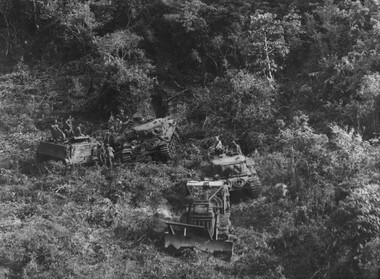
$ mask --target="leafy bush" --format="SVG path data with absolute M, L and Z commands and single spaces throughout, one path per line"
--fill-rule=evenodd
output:
M 279 261 L 279 259 L 273 252 L 268 243 L 268 234 L 264 233 L 257 233 L 252 230 L 253 226 L 249 229 L 245 229 L 237 227 L 234 231 L 234 234 L 238 239 L 235 245 L 234 251 L 235 257 L 230 275 L 239 274 L 239 276 L 244 277 L 266 278 L 284 278 L 283 270 L 284 270 Z
M 94 80 L 93 86 L 96 90 L 95 95 L 90 101 L 88 109 L 92 110 L 101 111 L 107 115 L 112 112 L 116 113 L 119 108 L 123 108 L 130 114 L 139 111 L 145 114 L 150 114 L 150 90 L 153 84 L 152 80 L 148 75 L 153 68 L 149 61 L 145 56 L 144 51 L 138 47 L 139 43 L 142 38 L 128 30 L 122 30 L 113 32 L 101 37 L 96 38 L 95 44 L 100 57 L 93 60 L 91 67 L 95 70 L 93 76 L 99 77 Z
M 263 142 L 267 143 L 268 138 L 261 140 L 257 131 L 271 132 L 269 123 L 273 120 L 273 105 L 276 93 L 274 89 L 270 87 L 268 81 L 263 79 L 258 76 L 242 71 L 230 71 L 225 78 L 217 78 L 211 83 L 209 88 L 194 88 L 194 95 L 193 104 L 189 107 L 188 116 L 190 119 L 197 120 L 202 129 L 206 131 L 206 136 L 212 136 L 218 134 L 226 138 L 230 139 L 234 137 L 242 138 L 243 147 L 247 153 L 251 152 Z
M 378 237 L 377 237 L 372 240 L 366 243 L 366 245 L 362 248 L 362 252 L 360 256 L 356 258 L 363 273 L 363 278 L 376 278 L 377 275 L 378 277 L 380 258 L 380 238 Z
M 380 202 L 379 185 L 364 185 L 359 188 L 354 189 L 346 199 L 340 202 L 339 207 L 331 216 L 328 225 L 333 234 L 335 241 L 334 247 L 337 246 L 336 257 L 343 259 L 338 266 L 343 270 L 344 266 L 351 266 L 354 272 L 359 272 L 358 259 L 366 256 L 362 255 L 364 247 L 367 255 L 368 247 L 374 244 L 380 231 L 380 212 L 379 208 Z M 369 257 L 369 262 L 372 260 Z

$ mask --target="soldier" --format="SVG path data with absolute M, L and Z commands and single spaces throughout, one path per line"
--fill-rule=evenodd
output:
M 100 164 L 100 149 L 101 145 L 98 141 L 96 145 L 93 149 L 92 152 L 92 157 L 94 158 L 97 165 Z
M 75 129 L 75 135 L 78 136 L 84 136 L 84 135 L 81 130 L 81 128 L 82 124 L 80 122 L 79 124 Z
M 114 153 L 115 152 L 113 148 L 108 144 L 106 144 L 106 163 L 109 164 L 109 165 L 111 169 L 113 167 Z
M 146 121 L 146 122 L 150 122 L 154 120 L 154 117 L 152 116 L 147 116 Z
M 142 115 L 140 113 L 136 113 L 132 116 L 132 120 L 135 127 L 136 126 L 142 124 L 144 120 Z
M 112 124 L 109 128 L 110 135 L 111 133 L 112 135 L 115 131 L 115 126 L 113 125 Z
M 119 118 L 123 121 L 125 121 L 126 117 L 125 115 L 125 111 L 122 109 L 120 109 L 119 116 Z
M 132 140 L 131 144 L 132 148 L 138 145 L 138 144 L 137 140 Z
M 225 200 L 224 201 L 226 205 L 225 212 L 225 213 L 230 212 L 230 192 L 229 188 L 227 184 L 223 184 L 221 191 L 222 195 L 223 196 Z M 229 220 L 229 225 L 230 227 L 231 223 Z
M 240 147 L 236 142 L 234 139 L 232 142 L 232 149 L 231 147 L 232 152 L 230 152 L 234 155 L 243 155 Z
M 120 121 L 120 126 L 122 126 L 127 120 L 127 115 L 126 117 L 125 113 L 123 109 L 120 109 L 120 111 L 118 115 L 119 123 Z
M 216 154 L 222 154 L 224 149 L 223 146 L 223 145 L 218 135 L 217 137 L 216 135 L 215 140 L 215 145 L 214 150 Z
M 67 126 L 67 129 L 65 129 L 65 134 L 66 132 L 67 137 L 73 137 L 74 135 L 73 125 L 74 117 L 73 119 L 70 115 L 69 117 L 65 122 Z
M 286 198 L 288 194 L 288 186 L 286 184 L 282 183 L 278 183 L 274 186 L 274 190 L 273 199 L 276 201 L 282 200 Z
M 224 150 L 223 149 L 223 145 L 220 139 L 219 140 L 219 136 L 217 136 L 214 138 L 214 142 L 213 145 L 208 148 L 208 152 L 207 156 L 210 160 L 214 155 L 218 155 L 223 154 Z
M 201 153 L 198 147 L 193 143 L 191 143 L 191 147 L 190 152 L 192 154 L 197 154 L 197 155 L 201 154 Z
M 66 136 L 64 132 L 60 129 L 58 125 L 57 125 L 56 129 L 58 132 L 60 136 L 60 138 L 63 142 L 64 141 L 66 140 Z
M 114 123 L 114 125 L 113 125 L 116 132 L 120 132 L 122 130 L 122 126 L 123 122 L 122 121 L 119 117 L 116 117 Z
M 112 111 L 108 121 L 108 130 L 112 125 L 113 127 L 114 121 L 114 117 Z
M 106 131 L 104 142 L 104 144 L 109 144 L 110 142 L 110 132 L 108 131 Z
M 50 126 L 51 134 L 51 138 L 52 136 L 53 141 L 57 141 L 58 140 L 58 136 L 57 125 L 58 127 L 57 122 L 57 121 L 56 119 L 54 124 Z
M 51 129 L 52 135 L 54 141 L 61 140 L 66 140 L 66 138 L 65 134 L 59 127 L 57 119 L 55 119 L 55 121 L 53 125 L 51 125 Z
M 125 118 L 121 120 L 121 132 L 125 132 L 127 130 L 125 129 L 131 128 L 131 118 L 130 120 L 128 116 L 125 116 Z
M 107 144 L 111 146 L 115 146 L 115 141 L 114 134 L 109 131 L 107 131 L 105 136 L 104 143 L 105 144 Z
M 98 152 L 99 150 L 98 157 L 99 161 L 102 166 L 105 162 L 106 152 L 104 145 L 105 144 L 99 143 L 98 144 Z

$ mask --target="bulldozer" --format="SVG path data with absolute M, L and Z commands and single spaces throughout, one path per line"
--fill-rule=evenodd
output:
M 130 162 L 139 158 L 149 155 L 156 160 L 160 159 L 165 161 L 174 157 L 176 153 L 176 141 L 178 140 L 178 136 L 176 132 L 176 124 L 175 120 L 168 117 L 163 118 L 158 118 L 144 124 L 135 126 L 129 129 L 124 132 L 124 142 L 119 153 L 122 162 Z
M 233 243 L 230 239 L 229 230 L 231 225 L 230 220 L 230 209 L 229 192 L 222 181 L 198 182 L 200 181 L 189 181 L 186 186 L 189 193 L 187 205 L 185 211 L 181 216 L 178 222 L 166 222 L 167 228 L 167 232 L 165 236 L 165 248 L 178 250 L 191 249 L 197 248 L 197 250 L 204 251 L 227 260 L 231 258 L 233 251 Z
M 219 155 L 215 155 L 210 161 L 201 163 L 202 181 L 222 181 L 228 188 L 230 192 L 242 192 L 243 196 L 251 198 L 255 198 L 259 197 L 262 191 L 262 186 L 258 175 L 255 168 L 253 159 L 250 158 L 243 155 L 231 155 L 221 154 Z
M 50 160 L 54 160 L 61 161 L 67 165 L 77 164 L 91 163 L 97 161 L 98 155 L 95 148 L 97 144 L 96 140 L 88 136 L 77 136 L 63 142 L 56 142 L 47 140 L 45 141 L 40 141 L 36 152 L 37 160 L 41 161 Z

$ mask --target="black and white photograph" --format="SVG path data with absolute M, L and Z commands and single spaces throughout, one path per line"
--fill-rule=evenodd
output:
M 380 279 L 380 0 L 0 0 L 0 279 Z

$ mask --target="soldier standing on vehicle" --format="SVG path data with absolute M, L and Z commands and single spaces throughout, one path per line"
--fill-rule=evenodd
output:
M 81 128 L 82 124 L 80 122 L 79 124 L 75 129 L 75 135 L 78 136 L 84 136 L 84 135 L 81 130 Z
M 58 125 L 57 124 L 56 128 L 59 134 L 62 141 L 65 141 L 66 140 L 66 136 L 64 132 L 60 129 Z
M 60 140 L 60 139 L 64 141 L 66 138 L 65 134 L 59 127 L 57 119 L 55 119 L 55 121 L 53 125 L 51 125 L 51 129 L 52 135 L 54 141 Z
M 106 144 L 106 159 L 107 163 L 111 169 L 113 167 L 114 153 L 115 152 L 113 148 L 110 145 Z
M 70 115 L 69 117 L 65 122 L 67 126 L 67 130 L 66 128 L 65 130 L 67 137 L 73 137 L 74 135 L 73 125 L 74 117 L 73 119 Z
M 137 146 L 138 144 L 137 140 L 132 140 L 131 144 L 132 148 Z
M 150 122 L 154 120 L 154 117 L 150 115 L 146 117 L 145 122 Z
M 50 128 L 51 132 L 51 136 L 53 140 L 53 141 L 57 141 L 58 137 L 58 133 L 57 129 L 56 129 L 58 125 L 57 124 L 57 120 L 55 120 L 55 124 L 51 125 Z
M 128 128 L 131 128 L 132 124 L 131 126 L 131 122 L 132 120 L 127 116 L 125 116 L 124 121 L 122 118 L 121 122 L 122 120 L 121 127 L 121 132 L 125 132 Z
M 223 152 L 223 146 L 222 142 L 219 137 L 220 136 L 216 136 L 215 138 L 215 142 L 216 141 L 214 150 L 216 154 L 222 154 Z
M 243 155 L 241 150 L 240 145 L 237 144 L 235 140 L 233 140 L 232 143 L 232 153 L 235 155 Z

